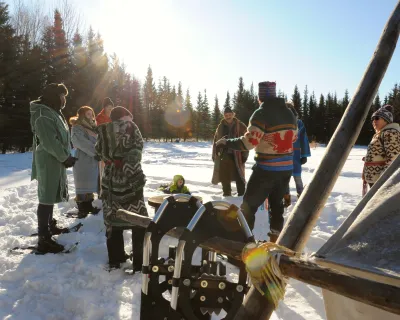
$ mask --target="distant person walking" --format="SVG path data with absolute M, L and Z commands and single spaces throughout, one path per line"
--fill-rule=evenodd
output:
M 302 173 L 302 167 L 307 161 L 307 157 L 311 157 L 309 142 L 305 126 L 301 119 L 299 119 L 298 114 L 292 102 L 287 102 L 286 105 L 293 113 L 297 120 L 297 139 L 294 143 L 293 148 L 293 171 L 292 175 L 294 179 L 297 193 L 298 199 L 303 191 L 304 187 L 301 175 Z M 290 188 L 288 183 L 284 197 L 284 201 L 285 207 L 291 206 L 291 201 Z
M 270 208 L 269 212 L 270 228 L 269 237 L 274 243 L 283 227 L 284 220 L 283 216 L 284 208 L 282 199 L 293 171 L 293 143 L 296 139 L 297 133 L 296 119 L 292 112 L 286 107 L 284 99 L 276 97 L 276 82 L 260 82 L 259 87 L 259 107 L 252 115 L 245 135 L 235 139 L 222 138 L 216 142 L 216 146 L 224 146 L 229 149 L 247 152 L 255 147 L 255 163 L 252 174 L 248 182 L 241 207 L 251 229 L 254 228 L 256 212 L 267 197 Z
M 368 147 L 366 156 L 363 158 L 364 162 L 363 172 L 362 176 L 363 180 L 363 196 L 367 192 L 368 186 L 372 187 L 373 185 L 388 167 L 396 158 L 400 153 L 400 127 L 398 123 L 394 123 L 393 108 L 391 105 L 385 105 L 376 111 L 371 117 L 372 123 L 375 133 Z
M 235 113 L 228 106 L 224 110 L 224 116 L 217 128 L 214 138 L 212 153 L 212 159 L 214 163 L 214 168 L 212 182 L 214 184 L 222 183 L 223 195 L 225 197 L 231 196 L 231 181 L 235 181 L 237 189 L 237 196 L 243 196 L 245 189 L 245 162 L 247 161 L 249 153 L 248 151 L 237 151 L 222 145 L 216 148 L 216 142 L 224 137 L 230 139 L 238 138 L 244 135 L 247 129 L 245 124 L 235 117 Z
M 76 156 L 79 160 L 76 163 L 73 169 L 76 194 L 75 200 L 78 207 L 78 218 L 85 218 L 89 213 L 96 214 L 101 210 L 92 206 L 92 202 L 94 198 L 94 193 L 99 193 L 99 186 L 98 182 L 99 174 L 99 163 L 96 157 L 95 145 L 97 140 L 96 123 L 94 112 L 92 108 L 88 106 L 84 106 L 78 109 L 76 117 L 71 117 L 69 121 L 72 126 L 71 133 L 71 138 L 73 145 L 77 150 Z
M 74 166 L 76 159 L 71 156 L 71 143 L 68 125 L 61 111 L 65 106 L 68 89 L 62 84 L 53 84 L 48 85 L 43 91 L 42 97 L 41 95 L 38 100 L 30 102 L 30 112 L 31 114 L 30 123 L 33 134 L 33 147 L 32 180 L 36 179 L 38 182 L 38 195 L 39 203 L 37 212 L 38 224 L 38 246 L 37 250 L 42 253 L 57 253 L 63 251 L 64 247 L 52 239 L 52 235 L 60 234 L 67 231 L 67 229 L 57 227 L 55 218 L 53 220 L 53 208 L 55 203 L 58 203 L 69 200 L 66 168 Z

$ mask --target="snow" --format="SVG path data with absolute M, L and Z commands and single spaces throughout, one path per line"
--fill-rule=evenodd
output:
M 61 244 L 71 244 L 79 240 L 79 246 L 73 253 L 61 255 L 17 255 L 7 252 L 10 248 L 23 245 L 35 245 L 36 238 L 23 236 L 36 232 L 37 186 L 36 181 L 30 181 L 32 153 L 0 155 L 0 319 L 91 319 L 139 319 L 140 310 L 141 274 L 130 276 L 119 270 L 109 272 L 105 271 L 107 256 L 102 215 L 90 216 L 83 220 L 83 227 L 76 233 L 60 235 L 58 239 Z M 147 177 L 147 182 L 144 192 L 146 198 L 160 193 L 156 189 L 160 184 L 170 182 L 174 174 L 182 174 L 193 194 L 202 196 L 204 201 L 223 199 L 221 186 L 215 186 L 211 184 L 213 165 L 211 158 L 211 144 L 206 142 L 170 143 L 158 143 L 153 142 L 145 144 L 143 156 L 143 169 Z M 362 158 L 366 151 L 364 147 L 354 147 L 316 225 L 307 244 L 305 252 L 313 252 L 319 249 L 340 225 L 361 199 L 361 180 Z M 321 289 L 292 280 L 286 290 L 286 296 L 271 319 L 275 320 L 326 319 Z M 72 170 L 68 170 L 68 177 L 71 196 L 69 202 L 56 205 L 54 212 L 60 224 L 72 226 L 77 220 L 67 218 L 62 214 L 74 208 L 74 190 Z M 303 183 L 308 184 L 325 151 L 324 145 L 312 150 L 312 156 L 303 167 Z M 267 239 L 268 223 L 266 211 L 260 209 L 257 214 L 255 234 L 258 239 Z M 130 233 L 125 231 L 125 250 L 130 251 Z M 229 197 L 224 200 L 240 205 L 242 197 Z M 249 160 L 246 166 L 246 176 L 250 177 L 253 160 Z M 292 201 L 297 198 L 293 179 L 291 185 Z M 286 210 L 285 217 L 291 212 L 293 205 Z M 151 217 L 154 213 L 152 208 L 148 207 Z M 101 206 L 100 200 L 95 200 L 95 204 Z M 253 158 L 252 151 L 249 159 Z

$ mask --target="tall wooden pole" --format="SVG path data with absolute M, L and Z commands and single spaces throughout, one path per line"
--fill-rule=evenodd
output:
M 302 251 L 313 229 L 349 154 L 359 134 L 390 61 L 396 46 L 400 30 L 400 0 L 399 0 L 385 27 L 373 56 L 360 83 L 354 96 L 350 102 L 328 146 L 324 156 L 310 183 L 308 184 L 289 218 L 277 242 L 286 247 L 296 251 Z M 234 319 L 239 320 L 249 319 L 260 320 L 269 319 L 273 311 L 273 306 L 253 287 L 249 292 L 245 300 Z

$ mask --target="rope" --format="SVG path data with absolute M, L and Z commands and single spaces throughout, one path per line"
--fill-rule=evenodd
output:
M 251 278 L 253 284 L 259 292 L 273 303 L 275 308 L 278 306 L 280 300 L 284 299 L 285 291 L 285 287 L 289 279 L 283 275 L 279 266 L 280 260 L 282 255 L 291 256 L 296 256 L 296 252 L 274 243 L 268 242 L 264 242 L 262 243 L 250 243 L 246 245 L 242 252 L 242 259 Z

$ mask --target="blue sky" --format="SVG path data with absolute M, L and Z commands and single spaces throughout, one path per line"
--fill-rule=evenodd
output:
M 252 1 L 220 0 L 162 0 L 158 1 L 114 0 L 71 0 L 85 17 L 86 23 L 102 34 L 107 52 L 116 52 L 135 76 L 141 80 L 145 77 L 148 65 L 152 67 L 156 82 L 165 75 L 175 85 L 181 80 L 185 91 L 189 86 L 193 102 L 199 90 L 207 89 L 209 101 L 217 94 L 222 103 L 228 90 L 232 93 L 236 90 L 239 76 L 243 76 L 246 87 L 264 80 L 277 81 L 277 87 L 290 96 L 296 83 L 303 92 L 305 85 L 317 94 L 335 92 L 342 97 L 346 88 L 352 95 L 357 87 L 372 56 L 387 20 L 398 0 L 340 0 L 330 1 L 304 0 L 256 0 Z M 382 96 L 388 92 L 396 82 L 400 82 L 400 49 L 397 48 L 379 91 Z M 53 0 L 41 0 L 49 6 L 54 5 Z

